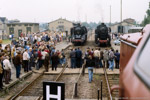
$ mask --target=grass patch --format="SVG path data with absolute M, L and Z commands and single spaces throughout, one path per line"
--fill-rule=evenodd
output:
M 2 44 L 10 44 L 11 42 L 11 40 L 7 39 L 6 40 L 2 40 Z

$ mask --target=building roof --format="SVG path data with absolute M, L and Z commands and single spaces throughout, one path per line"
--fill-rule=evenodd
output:
M 124 23 L 126 23 L 134 25 L 133 23 L 129 23 L 129 22 L 124 21 L 122 22 L 117 23 L 110 25 L 113 26 L 126 22 Z
M 0 17 L 0 20 L 3 22 L 1 23 L 5 23 L 6 17 Z
M 70 21 L 65 19 L 59 18 L 59 19 L 49 22 L 48 24 L 52 23 L 59 20 L 63 20 L 71 23 L 74 23 Z
M 6 23 L 9 24 L 40 24 L 38 23 L 26 22 L 15 22 L 11 23 Z
M 116 23 L 111 25 L 112 26 L 117 25 L 123 23 L 131 24 L 134 25 L 135 24 L 135 20 L 130 18 L 129 18 L 127 19 L 126 19 L 121 22 Z
M 135 24 L 136 21 L 134 19 L 130 18 L 126 19 L 123 21 L 126 22 L 130 23 Z

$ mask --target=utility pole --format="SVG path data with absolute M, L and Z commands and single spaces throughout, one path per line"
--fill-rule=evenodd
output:
M 122 20 L 122 0 L 121 0 L 120 4 L 121 2 L 120 7 L 120 19 L 121 23 L 120 28 L 120 32 L 123 33 Z
M 111 4 L 110 6 L 110 27 L 111 25 Z
M 87 15 L 85 15 L 85 20 L 87 23 Z
M 121 14 L 120 17 L 121 23 L 122 21 L 122 0 L 121 1 L 121 7 L 120 10 L 121 8 L 120 13 Z

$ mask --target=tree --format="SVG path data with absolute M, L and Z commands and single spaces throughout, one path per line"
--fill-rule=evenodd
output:
M 146 11 L 147 15 L 145 16 L 143 21 L 142 22 L 142 26 L 145 26 L 146 24 L 150 24 L 150 1 L 149 3 L 149 9 Z

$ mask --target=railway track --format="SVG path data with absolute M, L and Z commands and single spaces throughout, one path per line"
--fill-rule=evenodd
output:
M 119 97 L 119 92 L 120 91 L 116 90 L 112 93 L 111 92 L 111 87 L 114 85 L 118 85 L 119 83 L 119 74 L 108 74 L 108 70 L 107 72 L 106 68 L 103 68 L 104 72 L 104 77 L 106 78 L 103 78 L 103 87 L 102 91 L 103 95 L 101 96 L 106 97 L 107 97 L 108 100 L 114 100 Z

